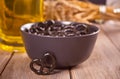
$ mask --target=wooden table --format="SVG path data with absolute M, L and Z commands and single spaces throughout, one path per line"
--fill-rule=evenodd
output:
M 30 60 L 26 54 L 27 53 L 8 53 L 1 50 L 0 51 L 0 79 L 120 79 L 120 22 L 112 21 L 108 21 L 99 27 L 101 30 L 98 36 L 98 38 L 95 45 L 94 49 L 91 55 L 88 60 L 83 63 L 78 65 L 79 66 L 74 67 L 71 69 L 61 70 L 60 72 L 50 75 L 37 75 L 32 72 L 29 67 Z

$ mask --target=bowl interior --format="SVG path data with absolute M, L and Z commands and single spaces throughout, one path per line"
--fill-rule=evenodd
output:
M 99 28 L 94 25 L 86 24 L 86 25 L 90 26 L 88 28 L 89 29 L 88 32 L 89 32 L 89 34 L 82 35 L 80 37 L 89 36 L 89 35 L 92 35 L 98 33 L 100 31 Z M 25 25 L 21 26 L 20 30 L 25 33 L 25 29 L 30 29 L 32 25 L 36 23 L 27 23 L 27 24 L 25 24 Z M 61 23 L 65 25 L 68 25 L 72 23 L 75 23 L 75 22 L 70 22 L 70 21 L 60 21 Z M 53 37 L 53 38 L 56 38 L 56 37 L 53 36 L 42 36 L 42 37 Z M 69 37 L 57 37 L 57 38 L 69 38 Z M 73 37 L 79 37 L 79 36 L 73 36 Z M 59 21 L 58 21 L 59 22 Z M 77 23 L 77 22 L 76 22 Z M 84 23 L 85 24 L 85 23 Z M 28 33 L 29 34 L 29 33 Z M 37 35 L 36 36 L 37 36 Z

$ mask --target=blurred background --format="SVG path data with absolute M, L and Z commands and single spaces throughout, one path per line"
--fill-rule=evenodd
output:
M 51 19 L 51 18 L 55 20 L 68 20 L 82 22 L 94 22 L 101 23 L 107 20 L 120 20 L 120 4 L 119 6 L 120 2 L 119 0 L 45 0 L 45 5 L 44 10 L 45 8 L 44 18 L 47 19 Z

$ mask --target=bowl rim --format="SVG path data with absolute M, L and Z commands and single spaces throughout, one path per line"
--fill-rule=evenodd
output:
M 96 31 L 92 33 L 79 36 L 72 36 L 68 37 L 70 36 L 66 37 L 58 36 L 59 37 L 55 36 L 54 36 L 47 35 L 49 36 L 45 35 L 41 36 L 43 35 L 38 35 L 30 34 L 24 31 L 24 29 L 27 29 L 25 28 L 29 29 L 32 25 L 36 23 L 37 22 L 30 22 L 32 23 L 27 23 L 25 24 L 20 27 L 20 31 L 28 35 L 36 36 L 41 37 L 42 37 L 46 38 L 44 37 L 49 38 L 74 38 L 81 37 L 85 37 L 97 34 L 100 32 L 100 28 L 95 25 L 91 24 L 83 23 L 89 25 L 96 28 L 97 30 Z M 59 21 L 64 23 L 67 24 L 71 23 L 71 21 L 70 21 Z M 75 22 L 78 23 L 82 23 L 80 22 Z

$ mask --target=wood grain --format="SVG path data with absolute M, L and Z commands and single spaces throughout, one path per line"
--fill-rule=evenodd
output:
M 1 75 L 5 67 L 6 66 L 9 59 L 11 55 L 11 53 L 8 53 L 4 51 L 0 50 L 0 75 Z
M 72 69 L 71 71 L 71 75 L 72 79 L 120 79 L 120 53 L 117 49 L 111 42 L 104 34 L 102 31 L 102 29 L 99 35 L 94 49 L 91 56 L 90 57 L 87 61 Z
M 105 33 L 115 45 L 118 49 L 120 52 L 120 21 L 114 21 L 111 20 L 107 21 L 103 26 L 102 24 L 102 29 L 103 29 Z
M 69 72 L 68 70 L 63 70 L 58 72 L 58 73 L 51 75 L 45 75 L 47 76 L 41 75 L 37 75 L 30 70 L 29 65 L 30 61 L 31 61 L 26 54 L 20 54 L 16 53 L 11 60 L 5 70 L 0 79 L 70 79 Z

